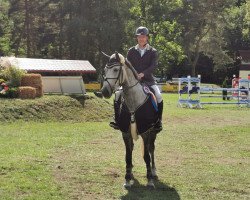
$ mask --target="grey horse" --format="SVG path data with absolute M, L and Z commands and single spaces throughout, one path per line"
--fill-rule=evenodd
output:
M 120 54 L 116 52 L 116 53 L 109 57 L 109 60 L 104 70 L 104 78 L 103 85 L 100 92 L 106 98 L 110 98 L 115 90 L 122 85 L 123 96 L 123 105 L 125 105 L 128 114 L 125 116 L 129 116 L 129 123 L 126 124 L 127 128 L 125 131 L 122 127 L 121 130 L 126 149 L 126 169 L 125 182 L 124 187 L 128 188 L 132 186 L 134 177 L 132 171 L 133 166 L 132 161 L 132 153 L 134 145 L 133 140 L 137 140 L 139 134 L 142 139 L 143 149 L 142 149 L 144 160 L 146 164 L 147 173 L 146 174 L 148 181 L 147 186 L 155 188 L 154 179 L 157 178 L 156 171 L 155 163 L 154 159 L 155 141 L 157 133 L 154 130 L 154 125 L 156 122 L 157 118 L 151 116 L 156 116 L 156 113 L 150 100 L 150 91 L 148 91 L 147 86 L 143 86 L 143 84 L 139 81 L 137 77 L 137 73 L 128 61 Z M 147 130 L 139 133 L 140 127 L 144 128 L 146 125 L 140 126 L 140 123 L 146 122 Z M 148 111 L 147 114 L 142 113 L 137 115 L 138 110 L 144 111 Z M 120 119 L 120 123 L 121 125 L 125 119 Z M 145 101 L 150 103 L 143 107 L 145 105 Z M 152 118 L 147 118 L 148 114 Z M 140 119 L 136 120 L 138 115 Z

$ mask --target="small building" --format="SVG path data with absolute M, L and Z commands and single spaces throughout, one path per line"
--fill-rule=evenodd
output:
M 70 93 L 68 94 L 77 93 L 85 93 L 85 88 L 82 77 L 85 73 L 86 74 L 96 73 L 96 69 L 91 65 L 89 61 L 83 60 L 67 60 L 45 59 L 27 58 L 23 58 L 9 57 L 10 64 L 18 67 L 25 70 L 29 73 L 38 73 L 42 75 L 43 85 L 43 89 L 45 93 Z
M 250 50 L 239 50 L 239 57 L 241 61 L 239 75 L 239 77 L 244 79 L 248 79 L 250 75 Z

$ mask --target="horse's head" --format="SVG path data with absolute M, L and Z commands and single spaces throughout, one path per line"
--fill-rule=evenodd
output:
M 104 71 L 103 78 L 104 78 L 103 82 L 103 86 L 101 90 L 102 93 L 105 98 L 110 98 L 112 95 L 113 91 L 117 88 L 123 83 L 124 79 L 124 74 L 123 70 L 125 63 L 125 59 L 122 55 L 117 52 L 115 53 L 109 57 L 109 60 L 104 69 Z

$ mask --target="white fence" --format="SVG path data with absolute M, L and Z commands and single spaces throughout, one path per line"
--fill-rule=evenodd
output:
M 84 94 L 86 93 L 83 80 L 81 76 L 42 76 L 43 86 L 44 93 L 51 93 L 70 94 Z

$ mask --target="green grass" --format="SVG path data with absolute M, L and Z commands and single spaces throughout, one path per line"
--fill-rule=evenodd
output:
M 111 129 L 108 125 L 108 120 L 110 116 L 103 118 L 101 122 L 96 121 L 98 115 L 102 116 L 99 109 L 100 106 L 112 107 L 104 100 L 91 99 L 95 102 L 96 108 L 92 108 L 92 122 L 87 122 L 78 116 L 75 121 L 70 116 L 67 120 L 67 115 L 62 119 L 56 122 L 56 116 L 49 117 L 49 122 L 34 120 L 25 121 L 19 120 L 0 124 L 0 199 L 191 199 L 249 199 L 250 193 L 250 180 L 249 176 L 250 164 L 250 150 L 249 146 L 250 136 L 250 109 L 244 107 L 240 108 L 234 105 L 225 105 L 217 106 L 207 105 L 201 110 L 195 109 L 177 108 L 177 94 L 164 94 L 164 129 L 158 136 L 156 142 L 156 161 L 159 179 L 156 183 L 156 190 L 150 190 L 146 188 L 146 174 L 145 165 L 141 155 L 141 141 L 135 143 L 134 156 L 133 154 L 135 185 L 130 191 L 123 189 L 125 166 L 124 156 L 125 150 L 120 132 Z M 70 107 L 72 113 L 76 112 Z M 46 97 L 48 102 L 52 100 Z M 86 113 L 86 107 L 82 108 Z M 91 101 L 87 104 L 93 105 Z M 79 108 L 75 106 L 78 113 Z
M 97 98 L 92 95 L 80 96 L 74 96 L 52 95 L 46 95 L 41 98 L 38 98 L 34 100 L 8 99 L 0 98 L 0 121 L 5 122 L 12 122 L 17 120 L 28 121 L 46 122 L 49 121 L 71 121 L 75 122 L 88 121 L 103 121 L 107 119 L 112 116 L 112 105 L 106 100 L 101 100 Z

